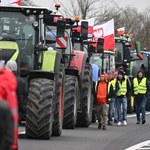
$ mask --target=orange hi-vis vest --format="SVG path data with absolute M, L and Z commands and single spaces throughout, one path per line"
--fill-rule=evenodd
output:
M 97 89 L 97 104 L 106 104 L 107 90 L 107 82 L 98 82 L 100 83 L 96 86 L 98 86 Z

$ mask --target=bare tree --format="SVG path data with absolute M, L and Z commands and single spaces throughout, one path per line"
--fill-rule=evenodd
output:
M 107 18 L 103 16 L 107 16 L 105 15 L 109 13 L 110 8 L 113 4 L 113 7 L 116 3 L 115 2 L 116 0 L 86 0 L 57 0 L 57 2 L 60 2 L 62 6 L 60 10 L 62 14 L 63 13 L 65 15 L 73 17 L 78 15 L 82 19 L 87 19 L 93 17 L 97 19 L 98 19 L 99 22 L 100 20 L 100 18 Z M 53 1 L 56 2 L 56 0 Z M 111 3 L 109 2 L 111 1 Z

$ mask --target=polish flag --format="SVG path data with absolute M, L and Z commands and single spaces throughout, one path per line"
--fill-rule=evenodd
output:
M 14 5 L 20 6 L 21 4 L 21 0 L 0 0 L 0 5 L 7 5 L 5 6 Z
M 125 27 L 122 27 L 117 29 L 117 34 L 119 35 L 123 35 L 125 32 Z
M 78 24 L 79 25 L 76 30 L 78 31 L 76 32 L 81 32 L 81 22 L 83 21 L 87 21 L 88 23 L 88 34 L 93 34 L 93 30 L 95 19 L 96 18 L 89 18 L 91 19 L 84 20 L 80 20 Z
M 114 49 L 115 45 L 114 34 L 114 19 L 111 20 L 101 25 L 94 26 L 93 30 L 94 40 L 98 41 L 96 40 L 99 38 L 104 38 L 104 50 Z

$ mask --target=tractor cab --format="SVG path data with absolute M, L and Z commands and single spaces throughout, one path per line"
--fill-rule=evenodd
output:
M 115 40 L 115 58 L 116 68 L 119 68 L 120 66 L 124 67 L 127 74 L 129 74 L 130 70 L 130 48 L 131 46 L 129 42 L 129 38 L 127 37 L 122 36 L 120 37 L 116 37 Z
M 6 63 L 10 59 L 17 61 L 19 68 L 19 72 L 21 75 L 25 75 L 24 73 L 29 71 L 30 70 L 34 69 L 34 64 L 35 56 L 34 58 L 35 50 L 35 45 L 39 44 L 40 39 L 38 30 L 39 30 L 40 15 L 42 15 L 44 11 L 48 11 L 44 8 L 23 7 L 0 6 L 0 50 L 1 48 L 0 55 L 0 59 L 4 59 Z
M 110 72 L 111 72 L 115 70 L 115 53 L 111 51 L 104 51 L 104 58 L 101 53 L 93 53 L 90 59 L 90 63 L 93 64 L 99 65 L 98 66 L 101 70 L 102 66 L 102 56 L 104 60 L 104 67 L 103 65 L 104 72 L 107 72 L 105 73 Z

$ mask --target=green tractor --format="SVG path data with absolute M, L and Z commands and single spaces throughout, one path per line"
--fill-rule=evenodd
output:
M 62 131 L 63 119 L 64 90 L 64 81 L 65 75 L 64 70 L 64 66 L 62 62 L 62 53 L 61 48 L 59 52 L 53 49 L 46 46 L 46 34 L 47 29 L 44 23 L 47 19 L 46 17 L 53 13 L 51 11 L 45 8 L 27 7 L 9 7 L 1 6 L 0 9 L 0 59 L 7 61 L 11 59 L 16 61 L 18 65 L 18 75 L 24 78 L 27 84 L 26 89 L 27 89 L 26 120 L 26 135 L 28 138 L 43 139 L 49 139 L 52 135 L 56 136 L 60 136 Z M 56 32 L 60 30 L 60 26 L 57 26 Z M 59 36 L 61 35 L 56 34 L 56 37 Z
M 130 55 L 130 49 L 131 45 L 130 44 L 130 40 L 127 34 L 126 36 L 122 36 L 118 37 L 115 38 L 115 55 L 116 55 L 115 57 L 116 69 L 120 69 L 118 68 L 123 67 L 125 72 L 126 72 L 126 76 L 130 83 L 131 84 L 133 77 L 131 74 L 131 69 L 132 63 Z M 134 103 L 134 99 L 131 95 L 131 93 L 129 93 L 128 100 L 128 113 L 132 114 L 133 113 L 135 108 Z

